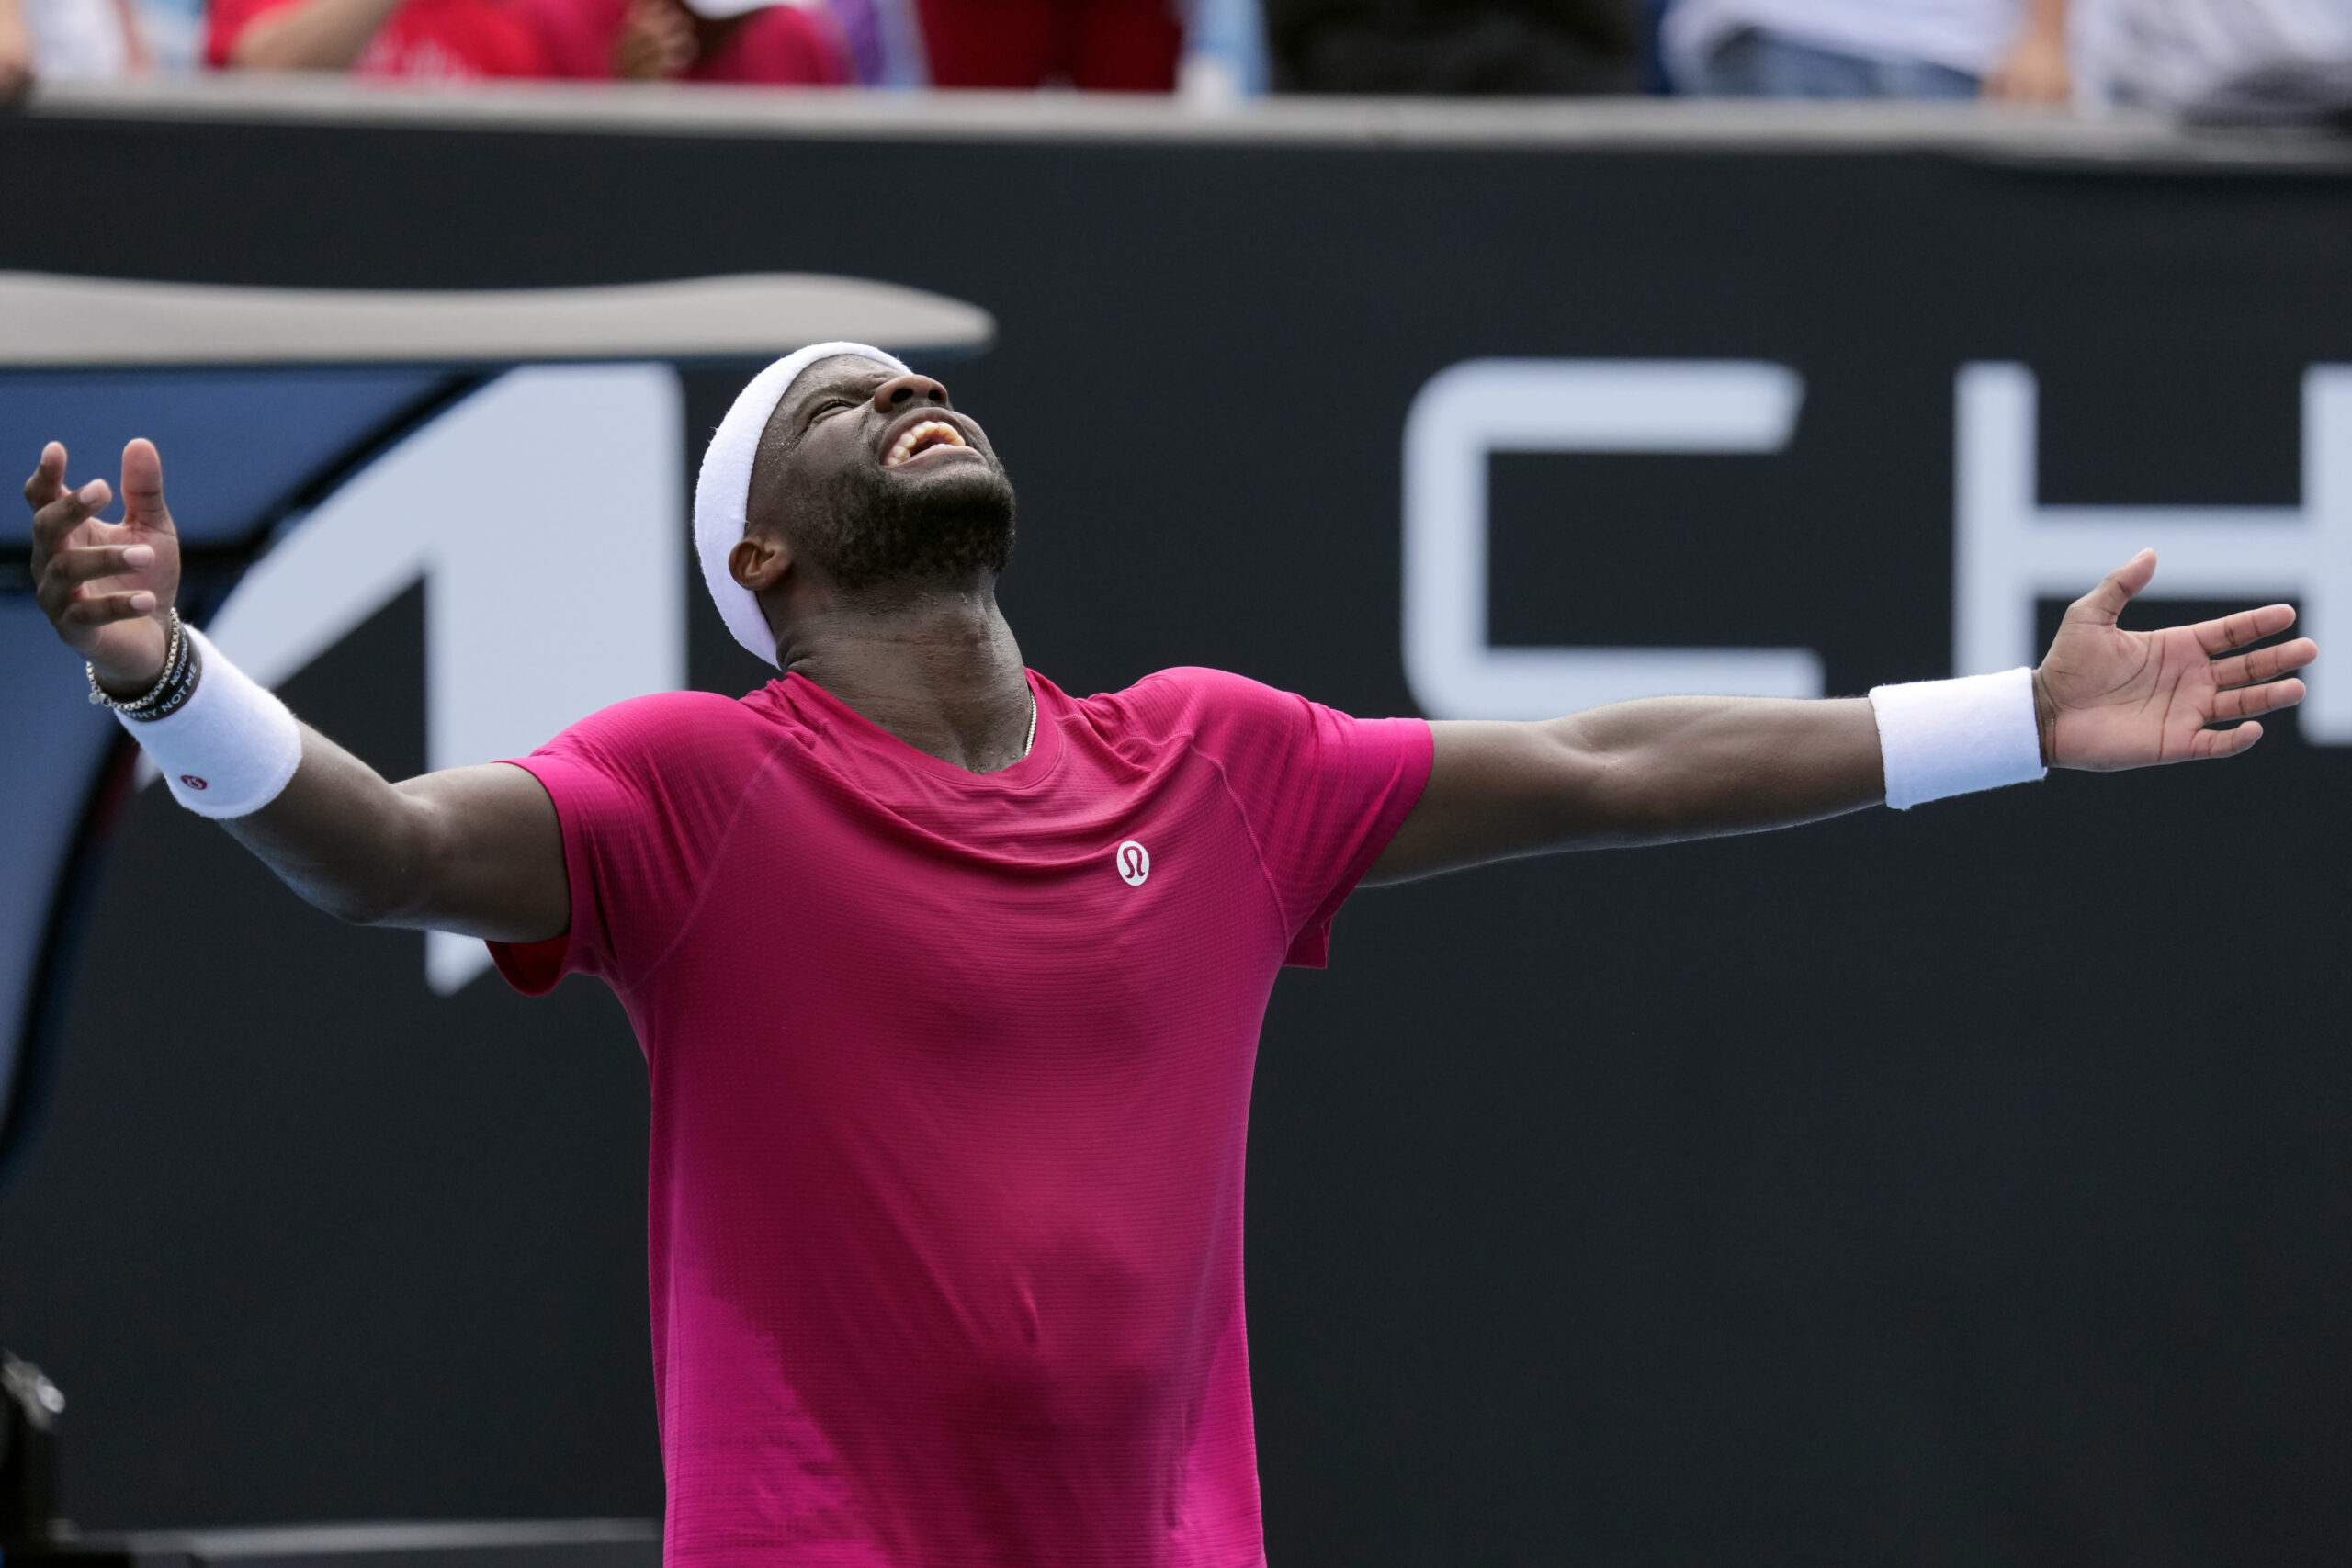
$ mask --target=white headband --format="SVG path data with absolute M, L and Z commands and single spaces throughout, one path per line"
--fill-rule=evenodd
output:
M 707 446 L 700 467 L 695 500 L 694 532 L 706 584 L 727 627 L 745 649 L 772 666 L 776 663 L 775 639 L 754 593 L 735 581 L 727 564 L 730 551 L 745 534 L 750 481 L 761 438 L 775 411 L 797 377 L 812 364 L 830 357 L 852 355 L 871 359 L 904 375 L 909 368 L 893 355 L 866 344 L 830 341 L 805 347 L 770 365 L 750 382 L 735 400 Z

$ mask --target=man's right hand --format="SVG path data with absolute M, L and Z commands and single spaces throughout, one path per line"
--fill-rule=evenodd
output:
M 502 941 L 534 942 L 564 933 L 570 918 L 569 883 L 559 818 L 545 790 L 529 772 L 503 763 L 448 769 L 395 784 L 306 725 L 300 768 L 280 795 L 257 811 L 221 823 L 308 901 L 350 920 L 457 931 Z M 163 492 L 160 459 L 153 444 L 141 438 L 126 446 L 121 472 L 127 515 L 120 525 L 99 520 L 113 493 L 103 479 L 69 489 L 63 446 L 51 442 L 24 491 L 34 510 L 31 566 L 40 603 L 63 641 L 91 661 L 103 689 L 119 699 L 138 696 L 155 685 L 168 650 L 168 616 L 179 585 L 181 552 Z
M 169 643 L 167 614 L 175 602 L 180 576 L 179 544 L 163 493 L 160 458 L 153 444 L 141 437 L 127 445 L 122 458 L 123 523 L 108 524 L 97 515 L 112 502 L 112 490 L 103 479 L 69 490 L 65 478 L 68 452 L 56 441 L 47 445 L 24 492 L 34 510 L 30 565 L 38 601 L 62 640 L 92 663 L 103 689 L 117 698 L 135 697 L 152 687 L 161 675 Z

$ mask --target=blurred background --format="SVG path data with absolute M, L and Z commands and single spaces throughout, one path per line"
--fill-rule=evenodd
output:
M 1080 693 L 1174 664 L 1220 664 L 1362 714 L 1528 716 L 1664 689 L 1830 694 L 2029 661 L 2065 603 L 2143 542 L 2164 556 L 2141 626 L 2288 598 L 2324 647 L 2309 705 L 2233 764 L 2049 784 L 1753 840 L 1558 859 L 1358 897 L 1325 974 L 1285 975 L 1262 1041 L 1250 1157 L 1250 1324 L 1270 1558 L 1280 1564 L 2338 1562 L 2352 1534 L 2352 3 L 2329 0 L 1 0 L 0 457 L 65 440 L 83 479 L 141 434 L 161 446 L 200 623 L 387 775 L 514 753 L 601 704 L 661 684 L 740 694 L 761 682 L 695 586 L 684 528 L 694 463 L 737 388 L 773 353 L 844 332 L 901 349 L 987 425 L 1021 490 L 1023 542 L 1002 595 L 1030 664 Z M 31 604 L 21 531 L 0 552 L 0 1551 L 51 1505 L 94 1534 L 374 1520 L 659 1519 L 662 1502 L 644 1309 L 644 1068 L 618 1005 L 586 980 L 526 1001 L 462 942 L 337 926 L 156 790 Z

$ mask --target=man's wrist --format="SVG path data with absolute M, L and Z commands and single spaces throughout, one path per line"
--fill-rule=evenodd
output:
M 165 694 L 166 710 L 153 716 L 117 709 L 116 716 L 157 765 L 175 800 L 198 814 L 221 819 L 247 815 L 272 802 L 291 780 L 300 762 L 300 728 L 280 701 L 246 676 L 192 628 L 186 628 L 190 676 Z
M 2057 706 L 2049 691 L 2045 675 L 2038 665 L 2032 671 L 2032 689 L 2041 760 L 2044 769 L 2056 766 L 2056 736 Z
M 193 646 L 185 636 L 185 628 L 175 609 L 165 612 L 166 639 L 159 667 L 150 677 L 118 679 L 113 672 L 102 671 L 94 659 L 85 664 L 90 689 L 89 701 L 130 716 L 152 718 L 176 706 L 187 693 L 177 688 L 193 684 Z
M 168 674 L 175 654 L 179 630 L 175 608 L 162 604 L 147 617 L 163 634 L 150 659 L 143 649 L 127 663 L 109 662 L 93 656 L 86 660 L 90 679 L 111 701 L 131 702 L 150 692 Z
M 164 675 L 165 661 L 160 658 L 151 665 L 137 672 L 127 672 L 119 669 L 91 661 L 91 671 L 96 682 L 107 696 L 119 702 L 130 702 L 144 695 L 157 684 Z
M 1880 737 L 1886 804 L 1897 810 L 1951 795 L 2040 779 L 2045 773 L 2033 671 L 2021 667 L 1998 673 L 1877 687 L 1869 694 Z

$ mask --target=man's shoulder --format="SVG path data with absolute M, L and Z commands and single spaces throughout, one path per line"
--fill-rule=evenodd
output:
M 1147 675 L 1124 690 L 1091 696 L 1077 705 L 1097 733 L 1123 750 L 1188 746 L 1215 754 L 1285 743 L 1311 726 L 1312 705 L 1297 694 L 1229 671 L 1204 667 L 1174 667 Z
M 1172 667 L 1149 673 L 1123 690 L 1086 698 L 1081 705 L 1117 716 L 1132 726 L 1176 730 L 1211 724 L 1302 701 L 1295 695 L 1233 671 L 1207 667 Z
M 758 693 L 739 700 L 703 691 L 673 691 L 630 698 L 593 713 L 556 735 L 537 754 L 571 754 L 609 762 L 640 761 L 649 765 L 679 764 L 745 749 L 763 750 L 776 730 L 774 716 L 762 711 Z

